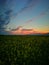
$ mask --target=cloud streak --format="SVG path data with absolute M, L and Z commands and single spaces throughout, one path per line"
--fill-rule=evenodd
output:
M 32 22 L 33 20 L 33 22 L 38 19 L 48 14 L 49 12 L 49 6 L 46 10 L 41 12 L 38 16 L 34 17 L 27 21 L 26 21 L 24 25 L 26 25 Z
M 22 8 L 21 9 L 20 11 L 14 14 L 14 16 L 18 16 L 20 13 L 28 11 L 38 4 L 40 1 L 41 0 L 27 0 L 27 1 L 26 5 Z

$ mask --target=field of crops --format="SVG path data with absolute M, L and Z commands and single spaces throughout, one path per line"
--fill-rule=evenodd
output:
M 49 36 L 4 36 L 0 35 L 0 65 L 49 65 Z

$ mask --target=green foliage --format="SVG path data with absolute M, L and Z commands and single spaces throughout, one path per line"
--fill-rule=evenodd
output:
M 48 62 L 49 64 L 49 37 L 47 36 L 0 36 L 0 65 L 49 65 Z

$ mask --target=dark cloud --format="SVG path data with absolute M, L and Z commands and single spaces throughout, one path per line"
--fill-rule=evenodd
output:
M 34 29 L 32 29 L 22 29 L 22 31 L 30 31 Z
M 7 10 L 5 13 L 5 14 L 10 15 L 12 12 L 12 10 Z
M 5 4 L 7 0 L 0 0 L 0 5 L 5 5 Z
M 14 31 L 19 30 L 23 28 L 22 26 L 19 26 L 15 29 L 11 29 L 11 31 Z
M 11 7 L 8 8 L 8 5 L 10 4 L 7 4 L 8 0 L 0 0 L 0 35 L 1 33 L 5 34 L 6 33 L 5 28 L 6 30 L 7 26 L 10 22 L 11 17 L 13 16 L 12 13 L 13 9 L 12 11 Z
M 6 12 L 1 15 L 0 13 L 0 33 L 2 33 L 2 31 L 5 31 L 6 27 L 10 22 L 10 17 L 12 16 L 10 16 L 12 12 L 12 10 L 7 10 Z

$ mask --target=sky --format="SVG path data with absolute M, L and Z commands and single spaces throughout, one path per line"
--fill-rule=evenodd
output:
M 0 0 L 0 34 L 4 34 L 2 35 L 7 34 L 17 34 L 15 35 L 24 34 L 28 34 L 41 33 L 49 33 L 49 0 Z

